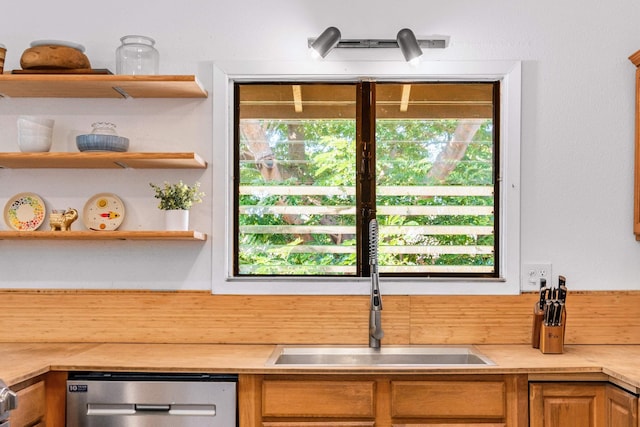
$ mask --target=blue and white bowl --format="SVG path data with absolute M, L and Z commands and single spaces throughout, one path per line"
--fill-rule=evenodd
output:
M 128 138 L 115 135 L 95 134 L 90 134 L 77 135 L 76 139 L 76 145 L 80 152 L 93 151 L 103 151 L 126 152 L 129 147 L 129 140 Z

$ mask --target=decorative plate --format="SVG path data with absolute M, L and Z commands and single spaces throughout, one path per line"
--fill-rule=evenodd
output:
M 43 200 L 37 194 L 31 193 L 19 193 L 8 200 L 4 209 L 4 219 L 6 224 L 13 229 L 17 231 L 32 231 L 38 229 L 45 219 L 46 208 Z
M 125 209 L 124 204 L 120 198 L 114 194 L 108 193 L 98 193 L 89 199 L 84 206 L 82 218 L 85 226 L 89 229 L 99 231 L 112 231 L 117 229 L 121 224 L 124 219 L 125 213 Z

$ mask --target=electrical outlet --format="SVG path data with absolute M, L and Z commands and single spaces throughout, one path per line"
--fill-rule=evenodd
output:
M 546 279 L 546 286 L 553 286 L 552 281 L 552 265 L 549 263 L 541 263 L 537 264 L 524 264 L 522 269 L 521 288 L 522 291 L 538 291 L 540 288 L 541 279 Z

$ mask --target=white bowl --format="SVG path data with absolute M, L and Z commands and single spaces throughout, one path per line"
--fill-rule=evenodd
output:
M 18 129 L 18 143 L 19 147 L 22 152 L 45 152 L 50 151 L 52 144 L 52 139 L 54 120 L 33 116 L 20 116 L 17 121 Z
M 42 127 L 49 128 L 53 128 L 55 120 L 41 117 L 37 116 L 18 116 L 18 126 L 25 128 L 38 128 Z
M 40 127 L 42 128 L 37 128 L 33 127 L 35 128 L 19 128 L 18 131 L 19 135 L 32 136 L 44 136 L 51 135 L 53 130 L 52 128 L 48 128 Z
M 46 152 L 50 151 L 52 144 L 52 140 L 51 135 L 26 135 L 20 134 L 18 142 L 19 147 L 22 152 Z

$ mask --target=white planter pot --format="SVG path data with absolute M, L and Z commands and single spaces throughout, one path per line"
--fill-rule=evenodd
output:
M 189 210 L 165 210 L 165 229 L 168 231 L 187 231 L 189 228 Z

